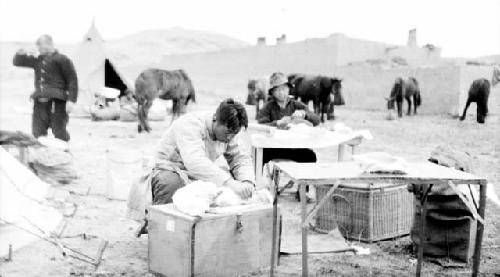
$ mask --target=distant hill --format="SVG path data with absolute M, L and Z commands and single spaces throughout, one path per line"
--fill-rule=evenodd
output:
M 107 45 L 115 59 L 125 62 L 130 61 L 138 61 L 146 63 L 152 63 L 159 62 L 163 55 L 192 53 L 214 51 L 230 48 L 235 48 L 244 47 L 248 45 L 247 43 L 224 35 L 203 31 L 191 30 L 178 27 L 173 28 L 142 31 L 134 34 L 129 35 L 120 39 L 107 41 Z
M 478 57 L 477 60 L 478 60 L 485 63 L 495 64 L 500 65 L 500 55 L 490 55 L 486 56 Z
M 119 39 L 110 40 L 106 40 L 106 46 L 110 56 L 121 65 L 143 67 L 159 62 L 164 55 L 214 51 L 230 48 L 235 48 L 249 46 L 246 42 L 223 35 L 210 32 L 186 29 L 178 27 L 173 28 L 152 30 L 147 30 L 132 34 Z M 34 42 L 20 42 L 0 41 L 0 79 L 12 79 L 22 74 L 25 76 L 30 74 L 25 71 L 13 70 L 12 61 L 12 57 L 19 48 L 35 49 Z M 67 44 L 57 44 L 57 38 L 55 38 L 56 46 L 61 52 L 66 54 L 71 57 L 75 53 L 79 43 Z M 101 34 L 105 39 L 107 34 Z

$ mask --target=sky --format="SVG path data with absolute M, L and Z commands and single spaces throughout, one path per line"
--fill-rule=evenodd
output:
M 500 0 L 462 0 L 458 1 L 446 0 L 308 0 L 304 1 L 288 0 L 145 0 L 136 1 L 120 0 L 0 0 L 0 41 L 34 41 L 40 34 L 47 33 L 52 35 L 56 43 L 74 43 L 80 41 L 94 17 L 97 26 L 104 38 L 108 40 L 115 39 L 143 30 L 168 28 L 177 26 L 190 29 L 203 30 L 224 34 L 254 44 L 258 36 L 266 36 L 268 43 L 274 43 L 276 37 L 286 33 L 288 41 L 299 41 L 306 38 L 325 37 L 333 33 L 343 33 L 351 37 L 402 45 L 406 43 L 409 29 L 417 28 L 417 44 L 422 45 L 429 43 L 442 47 L 442 55 L 446 57 L 474 57 L 495 54 L 500 54 Z

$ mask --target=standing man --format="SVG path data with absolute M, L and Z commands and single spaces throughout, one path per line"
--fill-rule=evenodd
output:
M 66 56 L 58 52 L 54 47 L 52 37 L 48 35 L 41 35 L 36 42 L 39 53 L 38 57 L 30 54 L 23 49 L 19 49 L 14 57 L 13 62 L 14 66 L 33 68 L 35 75 L 34 85 L 36 90 L 31 96 L 34 102 L 32 118 L 32 133 L 35 138 L 47 135 L 48 128 L 51 128 L 52 132 L 56 138 L 66 141 L 70 141 L 70 136 L 66 128 L 69 118 L 68 114 L 72 111 L 74 104 L 77 100 L 78 90 L 78 84 L 76 71 L 71 60 Z

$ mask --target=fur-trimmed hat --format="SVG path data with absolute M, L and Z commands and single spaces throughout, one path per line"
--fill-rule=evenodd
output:
M 289 83 L 287 78 L 286 75 L 280 72 L 274 72 L 270 77 L 270 84 L 269 88 L 268 93 L 271 94 L 273 89 L 282 85 L 288 85 L 291 90 L 293 88 L 293 84 Z

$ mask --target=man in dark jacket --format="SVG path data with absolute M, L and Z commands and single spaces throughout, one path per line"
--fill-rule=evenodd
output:
M 35 137 L 46 136 L 49 127 L 52 131 L 56 138 L 69 142 L 70 136 L 66 129 L 69 118 L 69 114 L 73 108 L 74 104 L 77 100 L 78 92 L 78 84 L 76 71 L 71 60 L 66 56 L 60 53 L 54 48 L 51 36 L 47 35 L 42 35 L 36 43 L 39 52 L 38 56 L 30 55 L 23 49 L 19 49 L 14 57 L 13 62 L 14 66 L 33 68 L 35 75 L 34 85 L 36 91 L 30 96 L 34 101 L 32 120 L 32 132 Z
M 288 81 L 287 77 L 281 72 L 274 72 L 270 78 L 270 88 L 268 92 L 273 97 L 259 112 L 257 119 L 258 123 L 273 126 L 282 129 L 288 128 L 290 124 L 304 123 L 309 125 L 318 126 L 320 122 L 320 117 L 314 113 L 309 111 L 308 107 L 304 103 L 297 101 L 290 97 L 289 93 L 292 86 Z M 313 150 L 304 148 L 267 148 L 263 150 L 263 165 L 273 160 L 282 159 L 305 163 L 310 162 L 312 163 L 317 161 L 317 157 Z M 296 196 L 299 200 L 299 194 L 297 191 Z
M 276 126 L 279 128 L 287 128 L 292 123 L 303 123 L 315 126 L 319 125 L 320 121 L 319 116 L 309 111 L 308 107 L 303 103 L 290 98 L 289 92 L 292 85 L 288 81 L 285 75 L 280 72 L 274 72 L 270 78 L 270 88 L 268 92 L 273 97 L 259 112 L 257 119 L 258 123 L 267 125 Z M 280 148 L 268 148 L 263 150 L 263 164 L 275 159 L 287 159 L 299 162 L 316 162 L 316 154 L 310 149 L 304 149 L 300 148 L 296 149 Z
M 286 128 L 291 123 L 302 123 L 311 124 L 316 127 L 320 122 L 319 116 L 309 111 L 308 107 L 303 103 L 291 98 L 289 96 L 291 85 L 285 75 L 280 72 L 274 72 L 270 78 L 270 86 L 269 93 L 272 98 L 259 112 L 257 118 L 258 123 L 267 125 L 276 126 L 279 128 Z

